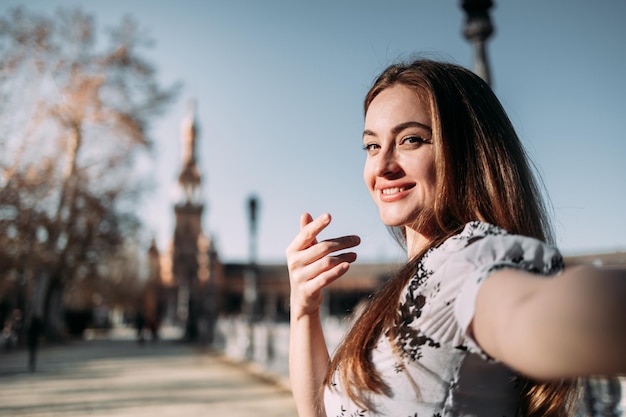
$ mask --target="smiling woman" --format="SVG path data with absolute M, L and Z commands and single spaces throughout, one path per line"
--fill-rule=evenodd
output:
M 365 99 L 364 147 L 367 154 L 363 177 L 385 225 L 395 230 L 407 251 L 408 262 L 373 295 L 330 360 L 319 316 L 323 288 L 343 275 L 357 256 L 349 250 L 361 242 L 356 235 L 318 241 L 317 236 L 331 223 L 328 213 L 314 220 L 308 213 L 301 217 L 301 230 L 286 250 L 291 283 L 290 375 L 300 416 L 569 416 L 579 404 L 580 377 L 626 373 L 626 332 L 622 319 L 626 314 L 626 271 L 586 267 L 565 269 L 559 251 L 551 245 L 551 230 L 539 191 L 523 147 L 496 96 L 480 78 L 459 66 L 427 60 L 389 66 L 377 79 Z
M 402 85 L 397 85 L 383 91 L 371 102 L 365 118 L 364 145 L 367 152 L 364 173 L 364 180 L 378 209 L 382 220 L 387 226 L 400 227 L 414 221 L 415 216 L 433 206 L 435 198 L 435 152 L 432 140 L 432 135 L 430 110 L 413 90 Z M 418 251 L 420 242 L 424 243 L 417 234 L 412 240 L 415 244 L 409 253 L 410 258 Z

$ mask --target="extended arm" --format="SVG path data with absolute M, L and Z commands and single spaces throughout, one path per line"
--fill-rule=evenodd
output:
M 585 266 L 567 269 L 559 275 L 551 278 L 541 277 L 524 272 L 510 269 L 495 272 L 482 284 L 478 293 L 472 329 L 476 340 L 485 352 L 522 373 L 538 379 L 552 379 L 598 375 L 626 374 L 626 270 L 606 269 Z
M 300 232 L 286 250 L 291 285 L 290 306 L 290 316 L 289 367 L 292 390 L 300 417 L 326 417 L 323 402 L 323 386 L 329 363 L 329 356 L 324 337 L 319 313 L 322 300 L 322 289 L 347 271 L 351 262 L 356 259 L 356 254 L 352 252 L 331 255 L 335 252 L 358 245 L 359 237 L 349 236 L 317 242 L 317 236 L 330 222 L 330 215 L 323 215 L 313 221 L 309 214 L 303 214 L 300 223 Z

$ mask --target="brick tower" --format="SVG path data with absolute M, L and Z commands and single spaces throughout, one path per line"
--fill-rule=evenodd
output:
M 174 209 L 175 215 L 175 226 L 172 253 L 172 268 L 174 283 L 178 289 L 177 296 L 177 316 L 179 320 L 185 323 L 185 339 L 192 341 L 197 340 L 199 335 L 198 323 L 201 313 L 200 309 L 203 302 L 200 289 L 200 272 L 204 265 L 200 265 L 202 257 L 199 251 L 199 241 L 206 239 L 202 231 L 202 217 L 204 206 L 201 196 L 201 178 L 197 165 L 196 151 L 197 133 L 197 127 L 195 117 L 195 106 L 192 102 L 188 113 L 181 125 L 182 166 L 177 182 L 178 194 Z

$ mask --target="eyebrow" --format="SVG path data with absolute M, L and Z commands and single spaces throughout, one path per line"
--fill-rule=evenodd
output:
M 408 128 L 416 127 L 424 129 L 431 133 L 432 133 L 432 128 L 422 123 L 417 122 L 413 121 L 402 123 L 393 127 L 391 132 L 395 135 Z M 363 136 L 372 136 L 377 137 L 376 133 L 366 128 L 363 132 Z

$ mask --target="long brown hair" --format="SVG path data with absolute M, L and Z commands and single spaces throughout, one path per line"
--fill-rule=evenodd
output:
M 431 113 L 436 171 L 436 195 L 434 205 L 427 213 L 421 213 L 414 226 L 419 230 L 428 230 L 432 248 L 458 232 L 467 222 L 480 220 L 502 227 L 510 232 L 552 242 L 552 232 L 541 193 L 524 149 L 510 121 L 498 99 L 487 84 L 473 73 L 457 65 L 429 60 L 419 59 L 410 63 L 391 65 L 377 78 L 364 101 L 364 113 L 378 94 L 389 87 L 400 84 L 412 89 L 424 100 Z M 374 407 L 369 398 L 371 393 L 386 395 L 390 389 L 371 361 L 371 350 L 383 332 L 390 332 L 388 336 L 392 339 L 396 309 L 388 306 L 398 306 L 401 293 L 415 271 L 424 250 L 405 265 L 372 296 L 367 307 L 357 319 L 336 351 L 331 362 L 327 379 L 328 385 L 333 374 L 336 370 L 347 393 L 355 403 L 366 408 Z M 575 383 L 564 381 L 553 383 L 538 383 L 527 381 L 520 403 L 520 414 L 526 416 L 558 417 L 566 416 Z M 406 244 L 403 229 L 392 229 L 399 242 Z

